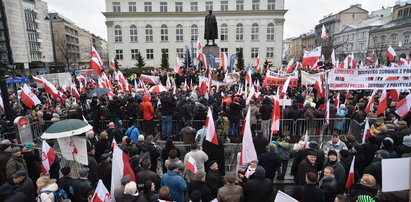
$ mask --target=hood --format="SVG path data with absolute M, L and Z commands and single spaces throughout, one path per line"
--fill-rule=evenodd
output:
M 150 96 L 147 94 L 146 93 L 143 97 L 143 101 L 145 102 L 149 102 L 150 100 Z
M 259 166 L 256 168 L 254 175 L 255 173 L 255 177 L 260 178 L 264 178 L 265 176 L 265 169 L 263 167 Z
M 58 185 L 54 182 L 52 183 L 47 185 L 41 189 L 41 191 L 45 191 L 45 190 L 49 191 L 53 191 L 53 192 L 58 190 Z

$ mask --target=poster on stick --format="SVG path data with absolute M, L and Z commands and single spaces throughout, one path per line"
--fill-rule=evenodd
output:
M 287 74 L 281 74 L 275 73 L 269 70 L 267 70 L 267 73 L 265 79 L 263 83 L 263 86 L 283 86 L 287 79 L 288 78 L 290 77 L 291 79 L 290 80 L 289 87 L 296 87 L 298 83 L 298 73 L 297 71 Z

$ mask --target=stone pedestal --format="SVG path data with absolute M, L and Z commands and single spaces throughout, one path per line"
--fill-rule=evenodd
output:
M 206 56 L 207 60 L 207 62 L 210 66 L 210 63 L 211 65 L 209 55 L 210 53 L 214 55 L 216 59 L 217 58 L 221 57 L 220 56 L 220 48 L 216 45 L 207 45 L 203 47 L 203 52 Z M 216 66 L 218 66 L 217 64 L 217 60 L 216 62 Z

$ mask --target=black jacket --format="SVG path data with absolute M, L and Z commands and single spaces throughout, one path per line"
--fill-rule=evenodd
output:
M 272 112 L 273 108 L 273 106 L 269 100 L 268 98 L 268 100 L 264 99 L 263 101 L 263 105 L 260 107 L 259 111 L 261 115 L 261 119 L 263 120 L 267 120 L 271 119 Z
M 97 171 L 97 162 L 94 156 L 89 154 L 88 157 L 88 166 L 86 166 L 90 169 L 89 172 L 88 179 L 89 179 L 93 187 L 97 186 L 98 179 L 99 179 Z
M 193 191 L 197 190 L 201 192 L 201 201 L 204 202 L 209 202 L 214 199 L 214 198 L 211 191 L 208 187 L 206 183 L 205 182 L 195 181 L 191 181 L 190 185 L 189 186 L 188 190 L 189 196 Z
M 59 188 L 64 190 L 68 195 L 71 200 L 73 200 L 75 199 L 74 186 L 75 188 L 74 182 L 75 184 L 75 179 L 71 178 L 73 177 L 68 177 L 64 176 L 60 178 L 58 182 L 58 186 Z
M 331 177 L 333 178 L 324 178 L 320 180 L 319 185 L 319 189 L 323 190 L 325 198 L 327 202 L 333 202 L 337 194 L 337 182 L 335 178 L 336 177 Z
M 228 117 L 229 121 L 235 122 L 239 122 L 241 120 L 242 116 L 242 107 L 239 103 L 231 102 L 229 106 L 229 108 Z
M 265 170 L 266 171 L 265 174 L 266 177 L 272 180 L 277 170 L 281 165 L 281 160 L 277 154 L 273 152 L 268 151 L 261 155 L 259 159 L 259 163 Z
M 224 182 L 223 178 L 218 170 L 212 170 L 210 169 L 207 174 L 206 177 L 206 182 L 211 191 L 213 198 L 215 198 L 217 197 L 218 189 L 224 186 Z
M 91 183 L 88 179 L 84 179 L 80 178 L 81 179 L 76 179 L 74 183 L 74 187 L 75 199 L 74 201 L 79 202 L 88 202 L 88 196 L 94 189 Z
M 110 143 L 108 140 L 109 139 L 101 139 L 97 141 L 95 145 L 95 158 L 97 162 L 97 163 L 101 162 L 101 155 L 104 153 L 108 152 L 110 149 L 111 144 Z
M 258 202 L 270 202 L 272 201 L 273 185 L 271 180 L 267 178 L 259 178 L 255 177 L 248 180 L 247 181 L 244 185 L 245 195 L 246 201 L 251 202 L 257 201 Z
M 144 187 L 145 183 L 150 180 L 151 181 L 155 184 L 155 188 L 158 190 L 160 187 L 160 183 L 161 179 L 160 179 L 159 175 L 158 175 L 154 172 L 149 169 L 145 169 L 136 174 L 136 178 L 139 190 L 140 192 Z
M 256 152 L 258 159 L 262 154 L 266 152 L 266 146 L 267 146 L 269 142 L 268 141 L 265 137 L 261 136 L 255 136 L 254 138 L 253 136 L 253 141 L 254 147 L 256 151 Z
M 324 195 L 320 189 L 316 188 L 314 184 L 305 184 L 303 189 L 301 198 L 301 202 L 324 202 L 326 201 Z
M 350 201 L 354 201 L 355 202 L 357 200 L 358 196 L 363 195 L 368 195 L 372 197 L 376 196 L 378 190 L 379 189 L 375 187 L 371 187 L 360 184 L 355 184 L 351 187 L 350 192 Z
M 168 97 L 165 97 L 160 100 L 161 102 L 161 115 L 164 116 L 172 116 L 175 108 L 176 103 L 174 98 L 170 96 L 166 96 Z

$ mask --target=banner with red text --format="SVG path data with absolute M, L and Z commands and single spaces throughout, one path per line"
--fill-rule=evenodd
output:
M 296 87 L 298 83 L 298 71 L 293 72 L 288 74 L 281 74 L 275 73 L 269 70 L 267 70 L 267 73 L 265 79 L 263 83 L 263 86 L 283 86 L 286 80 L 290 77 L 290 80 L 289 87 Z

